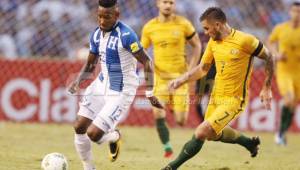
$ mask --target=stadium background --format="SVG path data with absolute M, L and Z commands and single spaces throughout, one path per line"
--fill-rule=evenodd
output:
M 0 7 L 0 93 L 1 97 L 0 114 L 0 121 L 33 122 L 48 122 L 69 123 L 75 120 L 77 110 L 78 97 L 66 94 L 66 87 L 80 69 L 88 52 L 89 33 L 97 26 L 96 16 L 97 0 L 0 0 Z M 177 0 L 177 11 L 191 20 L 197 28 L 198 32 L 202 31 L 198 19 L 202 12 L 209 6 L 221 6 L 227 14 L 230 24 L 234 27 L 252 33 L 264 42 L 274 25 L 287 19 L 288 0 L 210 0 Z M 261 85 L 264 78 L 263 71 L 261 67 L 262 63 L 256 60 L 254 66 L 258 69 L 253 72 L 250 94 L 251 99 L 245 113 L 232 124 L 242 130 L 265 131 L 276 131 L 279 115 L 280 98 L 274 80 L 274 98 L 271 112 L 264 110 L 258 96 Z M 121 20 L 129 25 L 139 34 L 144 23 L 157 14 L 157 10 L 155 6 L 155 0 L 120 0 Z M 153 122 L 150 105 L 143 95 L 142 85 L 129 113 L 129 118 L 122 124 L 131 125 L 152 126 Z M 188 127 L 195 127 L 200 121 L 195 113 L 194 102 L 191 106 Z M 300 132 L 300 107 L 298 107 L 291 130 Z M 142 67 L 138 71 L 143 85 Z M 173 118 L 168 116 L 168 121 L 174 126 Z

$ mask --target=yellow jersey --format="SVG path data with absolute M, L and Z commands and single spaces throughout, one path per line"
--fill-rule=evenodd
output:
M 171 21 L 165 22 L 160 22 L 157 17 L 153 19 L 146 23 L 142 30 L 141 43 L 144 48 L 149 48 L 152 44 L 153 46 L 155 73 L 164 79 L 171 79 L 182 74 L 187 71 L 187 65 L 185 55 L 185 48 L 186 40 L 194 36 L 195 32 L 195 29 L 191 23 L 185 18 L 181 16 L 175 15 Z
M 272 42 L 277 42 L 278 44 L 279 52 L 283 53 L 286 55 L 287 59 L 286 61 L 281 61 L 277 62 L 277 69 L 280 70 L 299 70 L 300 62 L 300 27 L 296 28 L 293 28 L 289 22 L 285 22 L 280 24 L 275 27 L 269 37 L 269 41 Z
M 213 98 L 232 97 L 236 97 L 244 101 L 247 97 L 247 92 L 251 75 L 252 70 L 252 66 L 253 56 L 259 56 L 264 49 L 263 45 L 258 39 L 251 35 L 237 30 L 232 29 L 230 35 L 225 38 L 221 41 L 215 41 L 211 39 L 209 41 L 206 49 L 202 58 L 201 63 L 207 63 L 211 64 L 213 60 L 215 61 L 216 69 L 215 83 L 213 88 L 212 95 Z

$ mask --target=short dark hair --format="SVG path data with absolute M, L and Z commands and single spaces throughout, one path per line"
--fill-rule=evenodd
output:
M 109 8 L 115 6 L 117 4 L 117 0 L 99 0 L 99 6 L 106 8 Z
M 211 7 L 207 9 L 206 9 L 204 13 L 201 15 L 200 20 L 201 21 L 208 19 L 212 19 L 220 21 L 224 23 L 227 21 L 225 13 L 223 12 L 221 8 L 217 7 Z
M 294 1 L 292 4 L 292 6 L 300 6 L 300 1 Z

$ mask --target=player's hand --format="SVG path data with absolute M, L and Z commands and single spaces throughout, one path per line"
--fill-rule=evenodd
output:
M 173 92 L 183 84 L 184 80 L 182 77 L 177 77 L 179 78 L 170 81 L 168 85 L 168 89 L 170 92 L 171 93 L 175 93 Z
M 149 100 L 152 106 L 157 107 L 155 108 L 163 109 L 163 107 L 161 103 L 159 101 L 155 96 L 150 96 L 152 97 L 147 97 Z
M 78 91 L 79 87 L 79 83 L 76 81 L 74 81 L 68 88 L 68 92 L 72 94 L 74 94 Z
M 270 110 L 271 110 L 271 104 L 272 96 L 272 92 L 271 87 L 268 87 L 264 86 L 260 93 L 260 97 L 261 101 L 263 104 L 265 108 L 265 109 Z

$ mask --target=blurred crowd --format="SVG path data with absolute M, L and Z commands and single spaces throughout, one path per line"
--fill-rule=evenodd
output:
M 89 36 L 90 32 L 97 27 L 97 16 L 98 0 L 0 0 L 0 56 L 8 58 L 43 57 L 70 58 L 76 58 L 83 53 L 80 51 L 88 46 Z M 288 19 L 287 7 L 291 0 L 189 0 L 177 0 L 177 9 L 178 13 L 185 16 L 191 20 L 200 33 L 201 27 L 198 21 L 200 15 L 207 7 L 214 6 L 219 6 L 223 8 L 228 17 L 230 24 L 236 28 L 253 33 L 258 36 L 263 40 L 274 25 Z M 157 16 L 157 10 L 155 6 L 155 0 L 119 0 L 122 20 L 129 25 L 139 34 L 143 25 L 151 18 Z

